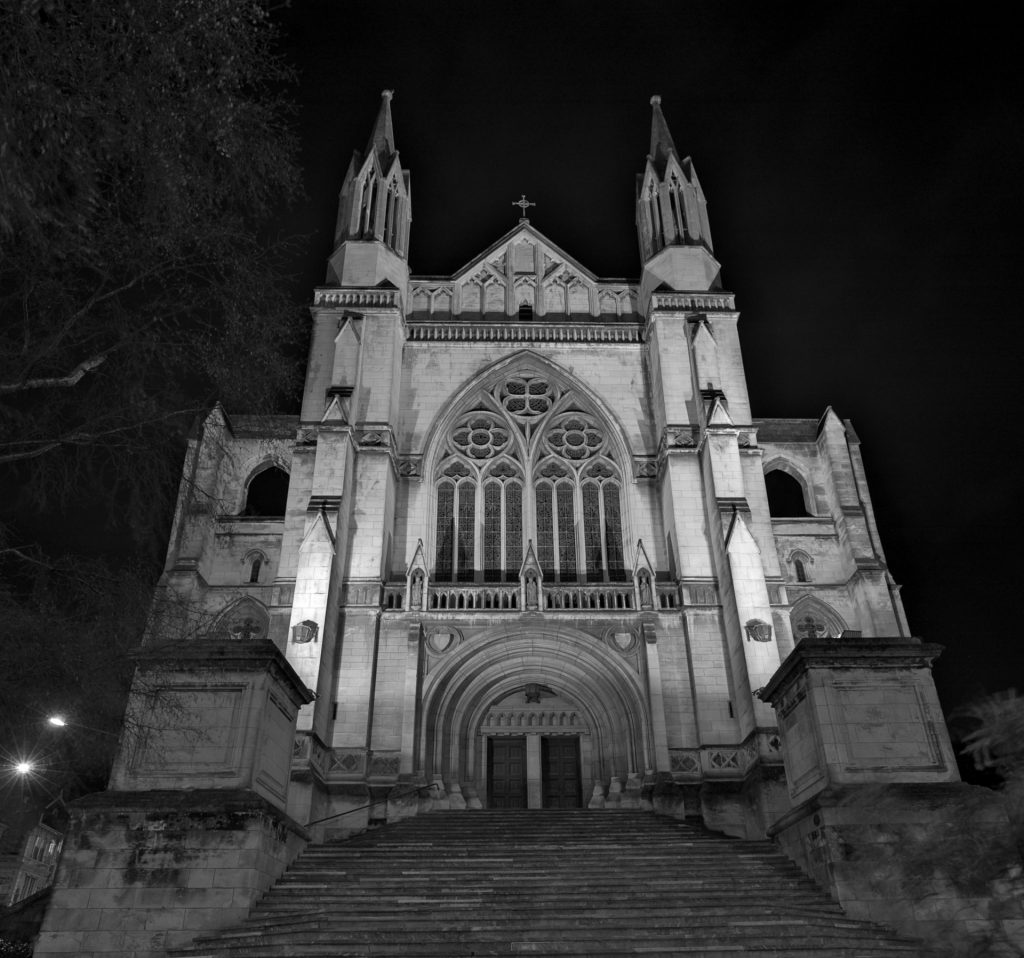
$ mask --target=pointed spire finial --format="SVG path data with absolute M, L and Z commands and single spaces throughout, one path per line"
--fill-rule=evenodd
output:
M 366 153 L 376 152 L 381 166 L 385 166 L 392 155 L 396 152 L 394 138 L 390 104 L 395 91 L 391 89 L 384 89 L 381 93 L 382 100 L 376 121 L 367 146 Z
M 663 171 L 665 162 L 670 154 L 678 156 L 671 134 L 661 109 L 661 95 L 653 95 L 650 101 L 652 108 L 652 119 L 650 155 L 659 171 L 659 175 Z

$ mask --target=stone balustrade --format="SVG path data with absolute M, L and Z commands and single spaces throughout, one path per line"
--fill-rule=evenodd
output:
M 581 610 L 637 610 L 636 598 L 632 582 L 613 583 L 544 585 L 541 589 L 540 607 L 550 612 Z M 427 591 L 426 611 L 475 610 L 521 610 L 522 604 L 519 583 L 455 584 L 431 584 Z M 392 583 L 384 586 L 383 609 L 392 612 L 418 611 L 417 607 L 406 609 L 406 583 Z M 654 601 L 654 611 L 671 611 L 683 607 L 678 587 L 674 584 L 658 584 Z

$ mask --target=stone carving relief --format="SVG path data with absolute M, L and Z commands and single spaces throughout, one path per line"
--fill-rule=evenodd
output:
M 672 750 L 670 753 L 670 767 L 672 772 L 684 775 L 697 776 L 700 772 L 700 766 L 699 753 L 695 750 Z
M 444 654 L 452 651 L 462 642 L 463 638 L 461 631 L 452 626 L 442 625 L 431 631 L 427 637 L 426 644 L 429 651 L 438 655 Z
M 309 620 L 305 620 L 291 627 L 293 644 L 306 644 L 318 641 L 318 634 L 319 626 L 315 621 Z
M 664 439 L 664 445 L 669 448 L 691 448 L 697 445 L 692 426 L 671 426 L 666 428 Z
M 748 642 L 752 640 L 756 642 L 766 643 L 770 641 L 772 637 L 772 626 L 762 620 L 756 619 L 751 619 L 746 622 L 744 626 Z
M 269 616 L 265 608 L 253 599 L 246 598 L 231 606 L 221 617 L 212 632 L 214 638 L 242 641 L 252 641 L 266 638 L 268 633 Z
M 605 640 L 607 644 L 617 651 L 623 654 L 631 654 L 635 651 L 639 643 L 637 635 L 632 631 L 620 627 L 616 627 L 608 631 Z
M 422 478 L 422 455 L 403 457 L 398 460 L 398 474 L 404 478 Z
M 653 479 L 657 477 L 658 473 L 658 464 L 656 460 L 652 459 L 642 459 L 638 457 L 634 457 L 634 476 L 638 479 Z
M 353 774 L 362 773 L 365 765 L 365 754 L 361 751 L 354 751 L 334 749 L 331 754 L 330 765 L 330 771 L 336 771 L 346 774 Z
M 371 759 L 369 767 L 369 775 L 399 775 L 401 761 L 399 755 L 380 755 L 374 754 Z

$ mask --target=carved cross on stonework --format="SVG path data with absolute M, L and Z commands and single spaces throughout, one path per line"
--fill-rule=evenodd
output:
M 798 635 L 804 638 L 813 638 L 824 637 L 827 633 L 827 629 L 822 625 L 818 623 L 808 614 L 800 623 L 797 629 Z
M 253 617 L 248 617 L 240 621 L 234 623 L 230 631 L 232 635 L 243 640 L 252 640 L 261 634 L 263 630 L 260 624 Z
M 512 205 L 520 207 L 521 211 L 521 220 L 525 220 L 528 207 L 536 206 L 536 203 L 527 200 L 525 194 L 521 194 L 521 198 L 519 201 L 515 201 Z

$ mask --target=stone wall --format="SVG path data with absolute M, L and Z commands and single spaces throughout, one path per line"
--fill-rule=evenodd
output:
M 954 956 L 1018 956 L 1024 952 L 1024 864 L 1017 849 L 1007 839 L 1010 825 L 1000 796 L 990 790 L 958 783 L 858 786 L 829 790 L 783 818 L 770 831 L 785 853 L 837 899 L 851 917 L 875 921 L 908 935 L 929 940 L 938 954 Z
M 166 949 L 186 944 L 201 932 L 243 921 L 252 905 L 277 879 L 306 843 L 306 832 L 263 799 L 249 791 L 198 790 L 181 792 L 155 791 L 142 793 L 104 792 L 79 801 L 75 806 L 50 906 L 35 951 L 35 956 L 75 955 L 81 958 L 112 958 L 131 955 L 137 958 L 161 955 Z

